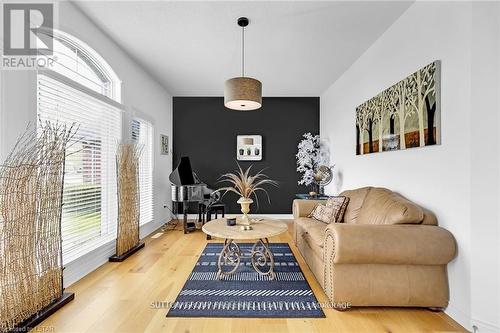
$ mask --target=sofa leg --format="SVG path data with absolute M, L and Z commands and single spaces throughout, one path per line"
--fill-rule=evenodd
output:
M 350 309 L 350 306 L 342 306 L 345 304 L 340 304 L 342 303 L 338 304 L 340 306 L 337 306 L 333 305 L 332 308 L 337 311 L 340 312 L 344 312 Z
M 348 310 L 347 308 L 339 307 L 333 307 L 333 309 L 339 312 L 344 312 Z
M 428 311 L 429 310 L 433 312 L 443 312 L 444 310 L 444 308 L 440 307 L 428 307 Z

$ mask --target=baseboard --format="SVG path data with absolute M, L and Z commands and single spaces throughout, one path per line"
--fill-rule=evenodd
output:
M 71 285 L 90 273 L 102 265 L 107 262 L 109 257 L 115 254 L 116 250 L 116 242 L 117 241 L 113 240 L 105 244 L 78 258 L 67 264 L 65 264 L 64 273 L 64 286 L 67 287 Z
M 116 253 L 116 241 L 112 240 L 77 259 L 65 265 L 64 274 L 64 286 L 67 287 L 76 282 L 104 264 L 108 262 L 109 258 Z M 140 238 L 143 239 L 161 227 L 163 223 L 153 221 L 140 226 Z
M 457 307 L 450 303 L 449 304 L 445 311 L 446 314 L 458 323 L 465 328 L 470 331 L 472 331 L 471 319 L 469 315 Z
M 144 248 L 145 244 L 145 243 L 141 241 L 123 254 L 121 255 L 114 255 L 109 258 L 109 262 L 122 262 L 143 248 Z
M 472 326 L 478 327 L 477 328 L 477 332 L 480 333 L 499 333 L 500 331 L 500 326 L 481 320 L 472 318 Z
M 61 297 L 57 299 L 50 304 L 49 305 L 32 316 L 19 324 L 11 330 L 6 331 L 10 333 L 24 332 L 28 332 L 32 330 L 36 332 L 37 330 L 35 327 L 41 323 L 46 319 L 70 302 L 74 300 L 75 294 L 71 293 L 64 292 Z
M 250 216 L 255 216 L 268 218 L 281 219 L 293 219 L 293 214 L 250 214 Z M 198 214 L 188 214 L 188 219 L 191 220 L 198 220 Z M 240 213 L 228 213 L 225 215 L 243 215 Z M 180 213 L 177 218 L 182 219 L 182 215 Z
M 165 221 L 169 221 L 171 219 L 166 217 L 157 222 L 153 221 L 145 224 L 140 227 L 140 239 L 144 239 L 163 225 L 165 224 Z
M 258 216 L 266 217 L 270 218 L 281 219 L 293 219 L 293 214 L 259 214 Z
M 116 251 L 116 241 L 114 240 L 109 242 L 73 261 L 65 265 L 64 274 L 64 286 L 66 287 L 70 286 L 96 269 L 107 262 L 108 262 L 110 256 L 114 255 Z M 148 236 L 162 226 L 162 222 L 153 221 L 140 226 L 140 238 L 143 239 Z M 293 214 L 255 214 L 255 216 L 265 217 L 279 219 L 293 219 Z M 188 218 L 192 220 L 198 220 L 198 214 L 189 214 Z M 237 214 L 227 214 L 230 215 L 241 215 L 241 213 Z

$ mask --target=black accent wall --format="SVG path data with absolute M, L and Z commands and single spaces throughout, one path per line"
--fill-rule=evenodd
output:
M 189 156 L 193 170 L 209 187 L 215 189 L 223 186 L 223 183 L 216 183 L 221 174 L 234 171 L 237 167 L 236 160 L 236 135 L 262 135 L 263 143 L 263 159 L 259 161 L 238 161 L 243 168 L 253 165 L 252 170 L 256 171 L 266 168 L 264 172 L 272 179 L 279 182 L 279 188 L 267 187 L 272 204 L 268 203 L 264 193 L 260 193 L 259 198 L 260 205 L 252 204 L 251 213 L 290 214 L 292 201 L 296 193 L 304 193 L 308 191 L 307 187 L 296 185 L 301 176 L 296 172 L 296 159 L 297 145 L 303 133 L 308 132 L 315 134 L 319 133 L 319 97 L 264 97 L 262 109 L 254 111 L 235 111 L 224 108 L 222 97 L 173 97 L 173 167 L 177 166 L 181 156 Z M 229 192 L 223 199 L 228 213 L 238 213 L 240 208 L 236 203 L 238 196 Z

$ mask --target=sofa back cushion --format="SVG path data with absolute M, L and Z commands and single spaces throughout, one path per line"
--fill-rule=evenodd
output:
M 429 210 L 421 207 L 423 211 L 424 216 L 423 220 L 421 224 L 428 225 L 436 225 L 437 227 L 438 223 L 437 218 L 435 214 Z
M 370 188 L 365 198 L 362 206 L 359 212 L 355 223 L 362 224 L 383 224 L 387 225 L 402 224 L 420 224 L 424 218 L 424 213 L 421 207 L 390 190 L 383 188 Z
M 366 197 L 371 188 L 372 187 L 365 187 L 356 189 L 343 191 L 339 196 L 345 196 L 349 198 L 349 202 L 345 211 L 343 221 L 345 223 L 357 223 L 357 219 Z

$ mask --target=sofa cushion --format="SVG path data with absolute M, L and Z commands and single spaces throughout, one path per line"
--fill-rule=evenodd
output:
M 328 225 L 311 218 L 299 218 L 295 219 L 295 223 L 297 242 L 301 237 L 301 239 L 307 243 L 307 244 L 319 258 L 323 259 L 323 247 L 325 232 L 327 226 Z
M 324 224 L 314 219 L 307 217 L 299 217 L 294 220 L 295 224 L 299 229 L 303 229 L 306 230 L 314 226 L 320 225 L 324 225 Z
M 297 218 L 294 220 L 294 224 L 295 232 L 294 230 L 296 240 L 303 237 L 303 236 L 307 231 L 309 229 L 315 226 L 320 225 L 325 226 L 325 224 L 314 219 L 305 217 L 299 217 L 301 218 Z
M 323 259 L 323 251 L 325 232 L 327 225 L 321 224 L 313 227 L 307 230 L 307 231 L 303 236 L 303 238 L 308 245 L 319 258 Z
M 323 225 L 316 225 L 308 229 L 304 236 L 308 241 L 309 239 L 308 243 L 312 246 L 315 246 L 319 248 L 323 248 L 326 227 L 323 223 Z
M 325 204 L 326 200 L 308 200 L 296 199 L 293 201 L 292 208 L 294 218 L 304 217 L 308 217 L 317 204 L 321 203 Z
M 384 188 L 371 188 L 365 199 L 362 207 L 359 212 L 356 223 L 363 224 L 384 224 L 388 225 L 401 224 L 420 224 L 424 217 L 423 210 L 417 205 L 396 193 Z
M 346 209 L 343 220 L 344 223 L 357 223 L 357 219 L 362 206 L 365 199 L 367 195 L 371 188 L 372 187 L 366 187 L 352 190 L 347 190 L 340 193 L 340 196 L 345 196 L 349 198 L 349 203 Z
M 433 225 L 437 226 L 438 224 L 437 218 L 434 213 L 429 210 L 425 208 L 421 207 L 423 211 L 424 216 L 421 224 L 426 225 Z

